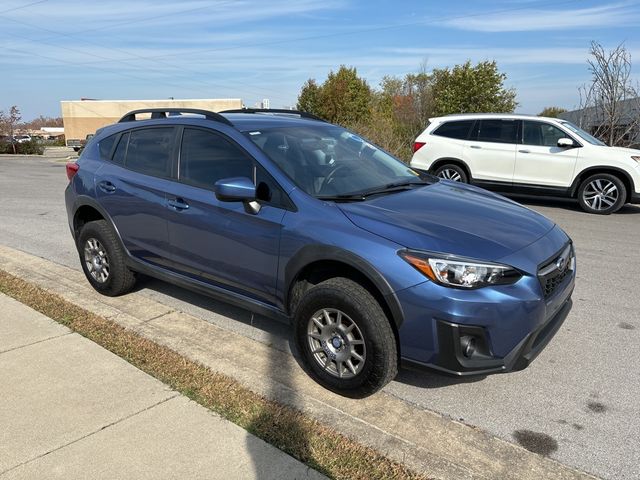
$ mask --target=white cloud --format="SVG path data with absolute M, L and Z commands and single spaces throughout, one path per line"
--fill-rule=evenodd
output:
M 459 29 L 486 32 L 506 32 L 556 30 L 564 30 L 589 27 L 634 26 L 640 24 L 640 13 L 637 8 L 637 2 L 624 2 L 595 7 L 568 9 L 522 9 L 510 12 L 505 12 L 456 18 L 444 22 L 444 25 Z

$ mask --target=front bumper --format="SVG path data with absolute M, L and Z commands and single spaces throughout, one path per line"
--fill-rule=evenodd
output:
M 424 363 L 406 358 L 401 359 L 403 366 L 411 368 L 422 368 L 433 369 L 458 376 L 479 375 L 522 370 L 528 366 L 546 346 L 561 326 L 571 309 L 572 301 L 569 296 L 559 311 L 545 323 L 525 337 L 517 346 L 503 358 L 492 357 L 490 348 L 486 338 L 486 333 L 482 327 L 467 327 L 440 321 L 437 328 L 439 349 L 437 363 Z M 465 357 L 461 347 L 461 337 L 472 332 L 476 338 L 483 338 L 479 352 L 470 358 Z
M 457 375 L 488 374 L 524 369 L 544 349 L 565 320 L 572 306 L 571 297 L 575 282 L 575 262 L 557 282 L 552 293 L 543 291 L 543 282 L 537 275 L 541 266 L 556 258 L 559 252 L 565 250 L 569 238 L 559 229 L 546 237 L 515 254 L 506 263 L 536 274 L 526 274 L 515 284 L 469 290 L 451 289 L 428 281 L 396 293 L 406 318 L 399 331 L 402 362 L 406 365 L 427 367 Z M 470 338 L 473 342 L 472 352 L 466 349 Z M 545 262 L 539 264 L 539 258 L 548 258 Z

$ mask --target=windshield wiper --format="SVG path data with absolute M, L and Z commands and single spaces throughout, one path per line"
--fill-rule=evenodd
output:
M 331 196 L 322 196 L 316 198 L 323 200 L 342 202 L 355 201 L 364 201 L 368 197 L 374 195 L 392 193 L 410 190 L 412 186 L 430 184 L 429 182 L 422 180 L 412 180 L 400 182 L 391 183 L 384 186 L 369 190 L 354 193 Z
M 369 196 L 380 194 L 392 193 L 409 190 L 413 187 L 419 185 L 426 185 L 429 183 L 421 180 L 410 180 L 401 182 L 391 183 L 381 187 L 365 191 L 359 194 L 365 198 Z

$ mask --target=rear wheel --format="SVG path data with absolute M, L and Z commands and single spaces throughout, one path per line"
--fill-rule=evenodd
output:
M 578 201 L 583 210 L 589 213 L 607 215 L 615 212 L 623 206 L 626 200 L 626 189 L 624 184 L 617 176 L 602 173 L 593 175 L 584 180 L 580 186 L 578 192 Z
M 463 168 L 458 165 L 454 164 L 446 164 L 436 168 L 435 175 L 441 178 L 445 179 L 464 183 L 468 183 L 468 177 L 466 173 Z
M 365 288 L 353 281 L 345 278 L 333 278 L 320 283 L 307 291 L 301 299 L 295 313 L 295 334 L 297 345 L 309 373 L 321 385 L 343 395 L 357 398 L 367 396 L 377 391 L 394 378 L 397 373 L 397 351 L 395 337 L 388 319 L 377 301 Z
M 136 276 L 126 265 L 126 256 L 115 234 L 105 220 L 97 220 L 86 223 L 82 228 L 78 240 L 78 250 L 83 271 L 93 288 L 104 295 L 117 296 L 129 292 L 133 287 L 136 281 Z

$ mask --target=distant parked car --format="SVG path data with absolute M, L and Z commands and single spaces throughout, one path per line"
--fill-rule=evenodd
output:
M 31 141 L 32 139 L 30 135 L 16 135 L 18 136 L 14 136 L 14 141 L 17 143 L 26 143 Z
M 416 138 L 411 166 L 449 180 L 469 183 L 500 192 L 531 194 L 576 198 L 583 209 L 589 213 L 608 214 L 615 212 L 626 203 L 640 203 L 640 150 L 611 147 L 566 120 L 533 116 L 498 114 L 468 114 L 432 118 L 426 130 Z
M 74 152 L 79 152 L 83 145 L 83 141 L 79 139 L 67 139 L 66 142 L 67 147 L 73 148 Z
M 323 386 L 356 398 L 377 391 L 395 377 L 400 361 L 459 375 L 498 373 L 525 368 L 553 337 L 570 311 L 576 271 L 573 244 L 564 231 L 548 219 L 505 198 L 484 190 L 420 173 L 350 131 L 301 112 L 245 110 L 218 113 L 192 110 L 157 109 L 131 112 L 115 124 L 99 130 L 76 162 L 67 164 L 68 185 L 65 195 L 69 224 L 87 280 L 99 293 L 114 296 L 132 290 L 139 272 L 228 301 L 253 311 L 291 322 L 300 355 L 311 375 Z M 152 119 L 137 119 L 140 113 L 152 113 Z

